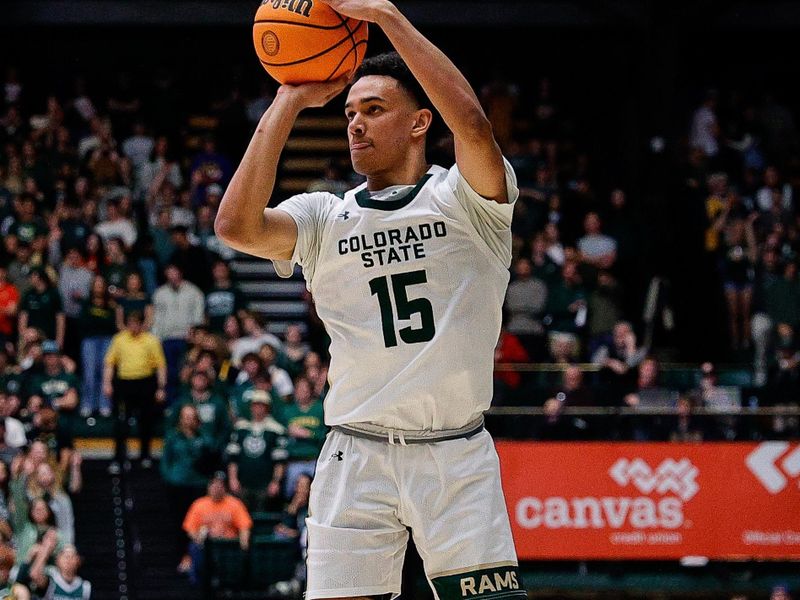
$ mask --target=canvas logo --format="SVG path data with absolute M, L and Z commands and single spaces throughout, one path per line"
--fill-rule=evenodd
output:
M 797 478 L 800 474 L 800 445 L 789 452 L 790 444 L 787 442 L 775 442 L 763 442 L 745 458 L 745 463 L 750 471 L 771 494 L 778 494 L 788 486 L 790 478 Z
M 517 523 L 523 528 L 532 529 L 543 527 L 549 529 L 571 528 L 578 529 L 591 528 L 595 529 L 608 528 L 616 530 L 627 528 L 638 530 L 659 528 L 673 530 L 684 526 L 684 503 L 692 499 L 700 489 L 696 479 L 700 471 L 686 458 L 679 460 L 665 459 L 654 470 L 645 460 L 620 458 L 614 462 L 608 472 L 612 480 L 621 487 L 627 487 L 632 484 L 641 495 L 624 496 L 591 494 L 570 497 L 552 496 L 543 498 L 533 497 L 523 497 L 517 504 L 515 514 Z M 654 493 L 661 498 L 653 498 Z
M 685 501 L 690 500 L 699 490 L 699 486 L 695 480 L 699 472 L 689 459 L 684 458 L 678 461 L 671 459 L 666 459 L 654 470 L 643 460 L 638 458 L 630 461 L 625 458 L 619 458 L 609 470 L 609 474 L 616 483 L 623 487 L 631 483 L 643 494 L 650 494 L 654 492 L 664 495 L 672 493 Z

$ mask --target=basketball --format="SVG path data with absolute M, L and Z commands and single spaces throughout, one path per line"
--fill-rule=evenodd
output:
M 311 0 L 265 0 L 257 10 L 253 28 L 253 39 L 255 50 L 262 65 L 271 76 L 282 84 L 295 84 L 333 80 L 345 75 L 350 76 L 357 68 L 365 56 L 368 34 L 368 26 L 366 22 L 344 17 L 322 2 Z

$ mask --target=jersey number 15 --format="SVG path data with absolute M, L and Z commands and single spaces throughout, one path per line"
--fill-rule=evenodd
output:
M 435 328 L 432 305 L 428 299 L 423 297 L 412 299 L 408 298 L 407 287 L 428 282 L 425 269 L 392 275 L 391 277 L 383 276 L 372 279 L 369 283 L 372 296 L 377 296 L 380 309 L 384 342 L 387 348 L 398 346 L 397 332 L 402 341 L 408 344 L 418 343 L 430 341 L 435 336 Z M 390 279 L 396 307 L 397 321 L 407 321 L 415 314 L 419 314 L 421 324 L 420 328 L 404 327 L 396 331 L 395 319 L 389 287 Z

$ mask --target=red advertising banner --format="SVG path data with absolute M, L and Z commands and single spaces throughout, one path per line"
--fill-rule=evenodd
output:
M 523 560 L 554 559 L 676 559 L 688 556 L 702 556 L 714 559 L 762 558 L 775 559 L 800 559 L 800 444 L 786 442 L 675 444 L 667 443 L 568 443 L 498 442 L 505 495 L 519 557 Z

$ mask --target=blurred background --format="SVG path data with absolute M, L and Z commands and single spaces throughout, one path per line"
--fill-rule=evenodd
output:
M 800 588 L 800 389 L 800 284 L 798 280 L 800 155 L 796 119 L 800 105 L 794 38 L 800 29 L 800 4 L 775 1 L 396 1 L 403 12 L 449 55 L 474 85 L 521 185 L 514 220 L 514 256 L 503 330 L 496 350 L 495 399 L 487 424 L 497 440 L 525 586 L 531 598 L 642 598 L 787 599 Z M 216 208 L 257 122 L 277 90 L 254 56 L 250 30 L 257 3 L 240 1 L 10 0 L 0 20 L 0 409 L 5 436 L 0 452 L 0 579 L 42 595 L 49 585 L 72 589 L 90 580 L 94 598 L 299 598 L 303 588 L 304 513 L 315 460 L 325 434 L 321 404 L 326 391 L 328 340 L 299 273 L 279 281 L 270 263 L 232 252 L 212 232 Z M 283 157 L 273 205 L 296 192 L 349 189 L 360 181 L 350 168 L 340 98 L 300 117 Z M 129 355 L 119 334 L 139 318 L 167 359 L 166 399 L 157 399 L 152 368 L 125 383 L 103 386 L 103 357 L 122 370 Z M 236 521 L 202 530 L 208 498 L 241 498 Z M 418 558 L 409 553 L 403 598 L 430 598 Z M 453 143 L 441 127 L 429 139 L 430 161 L 450 167 Z M 390 49 L 384 37 L 373 27 L 368 54 Z M 282 426 L 281 435 L 264 433 L 264 420 Z

